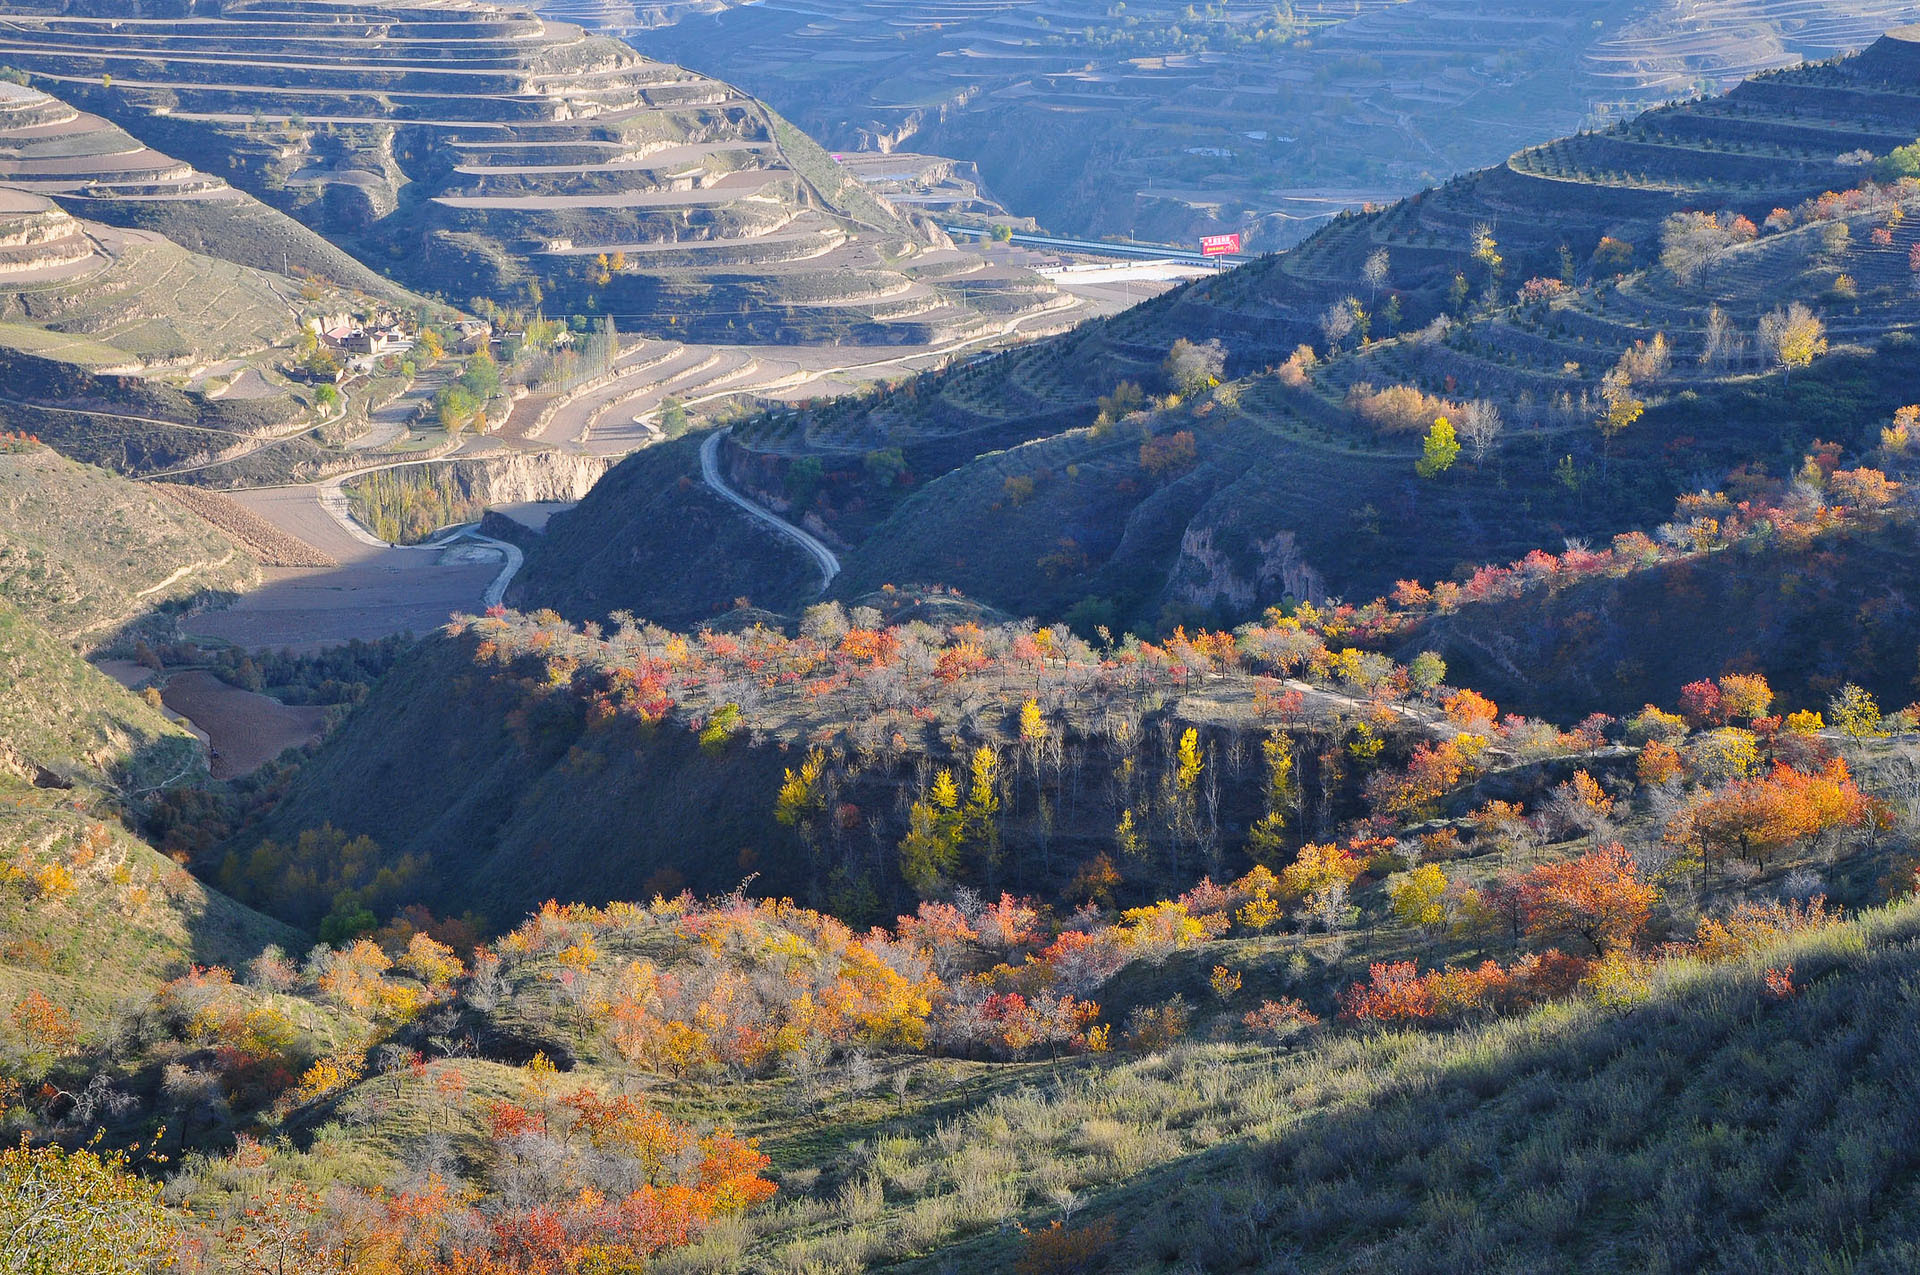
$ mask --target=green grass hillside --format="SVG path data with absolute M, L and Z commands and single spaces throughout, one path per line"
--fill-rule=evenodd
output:
M 111 638 L 117 629 L 155 610 L 177 605 L 204 591 L 239 592 L 259 581 L 259 567 L 245 549 L 179 505 L 107 471 L 69 460 L 48 448 L 24 447 L 0 453 L 0 590 L 12 604 L 32 614 L 61 640 L 78 643 Z
M 0 756 L 6 771 L 29 783 L 102 785 L 132 794 L 190 777 L 205 770 L 204 752 L 198 741 L 162 713 L 80 659 L 73 651 L 8 603 L 0 602 L 0 668 L 16 692 L 0 697 Z
M 107 818 L 85 813 L 44 793 L 0 783 L 0 843 L 7 847 L 9 879 L 0 889 L 0 922 L 8 938 L 0 953 L 0 1004 L 10 1007 L 34 989 L 72 1011 L 86 1030 L 98 1029 L 110 1015 L 196 965 L 242 966 L 272 943 L 299 950 L 299 933 L 212 890 Z

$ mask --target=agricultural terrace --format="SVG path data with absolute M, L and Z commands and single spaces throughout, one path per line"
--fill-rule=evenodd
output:
M 930 152 L 976 163 L 999 200 L 1059 232 L 1188 243 L 1203 233 L 1241 230 L 1258 249 L 1288 248 L 1344 211 L 1383 202 L 1538 142 L 1765 71 L 1851 52 L 1920 14 L 1912 4 L 1598 4 L 1551 15 L 1529 6 L 1429 0 L 1406 4 L 1131 3 L 1124 11 L 1098 1 L 922 4 L 901 0 L 780 0 L 750 5 L 630 5 L 541 0 L 540 11 L 626 36 L 639 48 L 744 86 L 839 150 Z
M 123 24 L 100 15 L 20 16 L 0 36 L 0 59 L 211 168 L 411 283 L 448 295 L 614 315 L 626 329 L 715 341 L 933 343 L 1048 303 L 1055 295 L 1037 276 L 959 257 L 926 227 L 875 197 L 794 127 L 727 85 L 640 56 L 621 43 L 513 9 L 431 2 L 377 6 L 310 0 L 273 4 L 228 0 L 204 16 Z

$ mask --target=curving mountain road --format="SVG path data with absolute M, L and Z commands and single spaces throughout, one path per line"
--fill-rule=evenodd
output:
M 818 538 L 767 510 L 729 487 L 719 475 L 718 450 L 730 427 L 713 431 L 702 445 L 700 452 L 702 476 L 707 486 L 728 501 L 802 547 L 816 562 L 823 574 L 821 589 L 823 593 L 841 569 L 837 556 Z

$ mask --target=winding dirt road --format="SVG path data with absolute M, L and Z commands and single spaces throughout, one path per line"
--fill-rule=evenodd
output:
M 730 432 L 730 426 L 712 432 L 702 445 L 700 452 L 702 476 L 706 485 L 726 500 L 800 546 L 814 559 L 822 573 L 821 592 L 825 592 L 841 569 L 840 561 L 831 549 L 816 537 L 799 527 L 781 518 L 729 487 L 720 475 L 718 461 L 719 446 Z

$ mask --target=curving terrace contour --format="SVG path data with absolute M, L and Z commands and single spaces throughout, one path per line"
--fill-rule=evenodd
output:
M 885 202 L 782 118 L 725 84 L 639 55 L 625 44 L 546 17 L 464 0 L 231 0 L 153 5 L 132 21 L 111 0 L 71 0 L 56 12 L 19 13 L 0 23 L 0 61 L 300 218 L 404 282 L 460 299 L 478 295 L 546 302 L 549 309 L 615 314 L 625 329 L 713 340 L 921 343 L 953 339 L 1058 300 L 1047 282 L 1023 271 L 997 269 L 955 285 L 950 245 L 925 221 Z M 192 181 L 192 169 L 155 169 L 152 181 Z

